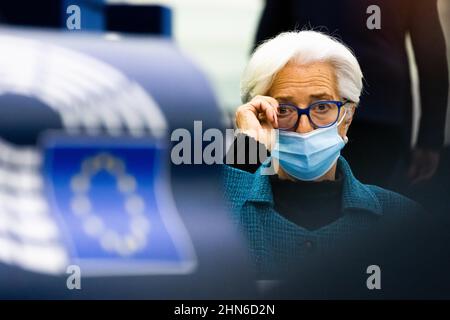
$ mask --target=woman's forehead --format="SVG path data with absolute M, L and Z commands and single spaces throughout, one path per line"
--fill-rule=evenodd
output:
M 330 99 L 334 98 L 338 95 L 337 84 L 334 67 L 329 62 L 314 62 L 314 63 L 303 65 L 293 63 L 289 63 L 278 72 L 275 77 L 269 90 L 268 94 L 273 97 L 282 100 L 299 100 L 312 98 L 317 99 Z

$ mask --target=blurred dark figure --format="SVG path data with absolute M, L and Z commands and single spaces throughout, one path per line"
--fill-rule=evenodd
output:
M 57 28 L 62 27 L 62 19 L 63 9 L 61 0 L 42 0 L 38 1 L 30 1 L 25 3 L 21 1 L 4 1 L 0 2 L 0 23 L 4 24 L 28 26 L 36 26 L 50 28 Z
M 25 6 L 23 2 L 5 1 L 0 3 L 0 24 L 21 26 L 66 29 L 66 21 L 71 13 L 66 11 L 70 5 L 79 5 L 81 14 L 81 29 L 84 31 L 108 31 L 132 33 L 147 34 L 153 34 L 167 36 L 171 36 L 172 23 L 171 10 L 165 6 L 152 4 L 144 5 L 137 5 L 117 3 L 108 3 L 103 0 L 75 0 L 71 1 L 59 0 L 41 0 L 36 2 L 29 1 Z
M 349 133 L 352 147 L 343 150 L 344 157 L 349 160 L 357 178 L 365 183 L 374 184 L 399 190 L 401 183 L 413 184 L 431 178 L 438 168 L 444 137 L 448 89 L 448 73 L 444 39 L 438 15 L 436 0 L 345 0 L 341 1 L 323 0 L 267 0 L 260 22 L 256 38 L 256 44 L 281 32 L 306 27 L 325 30 L 347 43 L 355 53 L 361 65 L 365 78 L 365 90 L 360 102 L 360 106 Z M 420 84 L 420 96 L 422 108 L 417 144 L 411 151 L 410 147 L 413 109 L 409 67 L 405 42 L 406 33 L 410 34 L 417 64 Z M 373 9 L 373 4 L 379 7 L 379 17 Z M 378 17 L 379 26 L 374 23 Z M 402 179 L 392 179 L 399 175 Z

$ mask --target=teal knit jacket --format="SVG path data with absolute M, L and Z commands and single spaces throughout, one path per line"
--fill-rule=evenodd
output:
M 270 272 L 293 257 L 301 258 L 309 255 L 313 252 L 327 251 L 342 239 L 358 232 L 363 232 L 383 220 L 388 219 L 400 220 L 412 213 L 421 211 L 420 207 L 413 201 L 399 194 L 376 186 L 363 184 L 354 177 L 346 160 L 342 156 L 338 159 L 337 168 L 343 178 L 341 217 L 337 220 L 316 230 L 308 230 L 291 222 L 278 213 L 275 209 L 269 176 L 260 174 L 264 164 L 254 173 L 243 171 L 224 164 L 223 169 L 224 193 L 234 221 L 243 233 L 248 243 L 251 256 L 259 272 L 263 273 Z

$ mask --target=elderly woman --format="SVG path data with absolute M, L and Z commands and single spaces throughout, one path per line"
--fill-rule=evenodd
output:
M 270 264 L 285 258 L 327 248 L 342 236 L 347 236 L 355 231 L 365 230 L 386 217 L 400 217 L 409 212 L 418 210 L 416 204 L 403 196 L 375 186 L 362 184 L 353 175 L 350 167 L 339 151 L 348 143 L 347 135 L 362 89 L 362 73 L 357 60 L 347 47 L 333 38 L 321 33 L 312 31 L 283 33 L 259 46 L 252 56 L 243 76 L 241 85 L 243 105 L 238 108 L 236 114 L 236 125 L 247 142 L 244 147 L 236 146 L 238 139 L 234 142 L 237 152 L 249 152 L 248 145 L 257 140 L 260 148 L 270 150 L 268 158 L 256 164 L 246 163 L 225 164 L 224 174 L 225 194 L 229 202 L 235 219 L 247 237 L 252 254 L 258 266 L 263 270 L 270 268 Z M 276 134 L 270 135 L 261 134 L 262 128 Z M 273 175 L 267 175 L 267 169 L 273 165 Z

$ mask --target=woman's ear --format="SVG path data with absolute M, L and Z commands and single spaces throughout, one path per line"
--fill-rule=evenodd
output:
M 339 129 L 339 132 L 342 137 L 346 137 L 347 132 L 351 123 L 352 122 L 354 113 L 356 108 L 356 104 L 352 104 L 351 106 L 347 107 L 346 108 L 346 113 L 341 125 Z
M 348 107 L 345 119 L 344 120 L 345 128 L 347 131 L 351 123 L 352 122 L 356 107 L 356 104 L 353 104 L 349 107 Z

